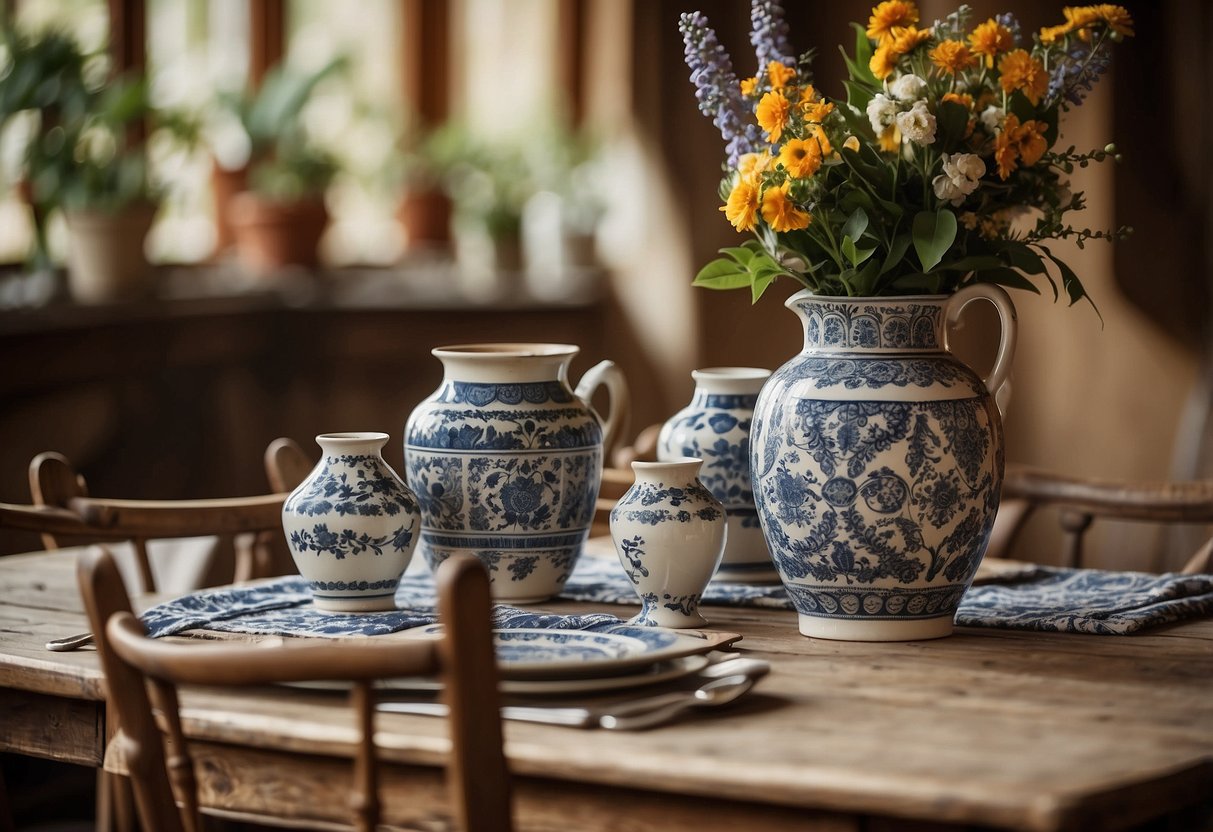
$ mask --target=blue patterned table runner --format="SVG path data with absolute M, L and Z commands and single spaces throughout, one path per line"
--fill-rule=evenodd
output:
M 1147 628 L 1213 614 L 1213 575 L 1156 574 L 1068 569 L 1039 566 L 1016 572 L 1008 582 L 975 586 L 965 594 L 955 620 L 957 625 L 1096 634 L 1128 634 Z M 290 635 L 380 635 L 436 622 L 432 577 L 423 567 L 406 574 L 397 593 L 395 611 L 354 615 L 324 612 L 311 607 L 311 594 L 302 578 L 291 576 L 243 586 L 201 591 L 155 607 L 141 616 L 153 636 L 169 635 L 196 628 L 235 633 Z M 562 599 L 638 606 L 638 599 L 618 564 L 605 558 L 583 556 L 561 595 Z M 603 614 L 556 615 L 499 605 L 494 608 L 495 627 L 529 627 L 591 630 L 621 623 L 618 617 Z M 784 587 L 713 583 L 707 588 L 704 604 L 793 609 Z

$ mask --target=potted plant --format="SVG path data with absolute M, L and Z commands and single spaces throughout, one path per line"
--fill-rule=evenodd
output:
M 438 128 L 422 130 L 418 136 L 408 139 L 400 156 L 398 176 L 402 184 L 402 195 L 397 212 L 409 248 L 450 246 L 453 205 L 449 192 L 451 185 L 451 175 L 467 146 L 466 134 L 458 124 L 447 124 Z
M 792 52 L 781 5 L 773 0 L 752 0 L 756 74 L 740 79 L 702 14 L 685 14 L 680 24 L 701 110 L 714 118 L 728 146 L 720 209 L 735 229 L 755 235 L 700 271 L 695 284 L 716 289 L 747 288 L 755 301 L 781 276 L 802 286 L 786 303 L 802 320 L 805 350 L 774 373 L 759 395 L 750 436 L 751 473 L 761 526 L 775 564 L 799 612 L 802 634 L 842 639 L 895 640 L 944 636 L 983 555 L 998 504 L 1003 465 L 1001 420 L 992 394 L 1004 393 L 1015 343 L 1015 313 L 1003 286 L 1039 292 L 1038 283 L 1064 291 L 1071 303 L 1088 298 L 1079 277 L 1048 247 L 1052 240 L 1110 239 L 1125 232 L 1075 228 L 1067 216 L 1084 206 L 1084 196 L 1069 189 L 1068 176 L 1075 167 L 1114 157 L 1112 146 L 1084 153 L 1057 145 L 1059 113 L 1079 104 L 1108 64 L 1110 47 L 1134 31 L 1129 13 L 1114 4 L 1066 8 L 1062 24 L 1026 34 L 1012 15 L 974 20 L 968 6 L 922 29 L 918 7 L 907 0 L 881 1 L 857 30 L 844 97 L 829 98 L 812 76 L 810 58 Z M 996 364 L 985 381 L 947 352 L 944 329 L 977 297 L 995 303 L 1004 327 Z
M 526 204 L 537 190 L 528 161 L 517 148 L 506 144 L 468 144 L 451 174 L 457 224 L 461 237 L 460 246 L 463 251 L 481 251 L 485 263 L 471 265 L 487 266 L 488 271 L 508 281 L 521 273 L 524 266 L 522 231 L 523 212 Z
M 240 99 L 235 106 L 248 141 L 247 189 L 234 195 L 226 208 L 217 200 L 217 207 L 230 221 L 240 261 L 253 274 L 267 274 L 288 265 L 315 266 L 318 262 L 317 243 L 329 220 L 323 196 L 338 170 L 337 160 L 314 143 L 303 124 L 302 113 L 316 85 L 345 64 L 338 58 L 314 73 L 300 73 L 283 65 L 268 73 L 256 95 Z
M 71 37 L 54 31 L 40 36 L 6 35 L 9 68 L 0 77 L 0 126 L 20 117 L 29 117 L 33 124 L 23 155 L 25 189 L 34 217 L 35 240 L 31 255 L 32 267 L 45 268 L 50 265 L 46 229 L 51 213 L 62 209 L 69 231 L 68 286 L 72 297 L 83 302 L 99 302 L 139 296 L 149 289 L 143 243 L 155 213 L 155 194 L 149 182 L 142 128 L 151 114 L 143 78 L 105 79 L 101 65 L 83 52 Z

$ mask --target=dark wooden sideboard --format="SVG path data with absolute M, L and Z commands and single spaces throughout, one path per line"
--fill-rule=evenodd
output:
M 474 341 L 541 341 L 579 344 L 583 350 L 572 366 L 572 377 L 613 352 L 606 343 L 620 334 L 609 300 L 596 296 L 576 301 L 538 301 L 514 294 L 490 305 L 470 303 L 453 294 L 410 291 L 406 282 L 331 280 L 304 291 L 275 287 L 232 294 L 206 294 L 91 307 L 64 305 L 0 312 L 0 500 L 28 501 L 26 468 L 33 455 L 44 450 L 61 450 L 78 466 L 96 495 L 169 499 L 258 493 L 267 488 L 260 458 L 268 442 L 278 436 L 291 436 L 309 448 L 316 433 L 344 430 L 380 430 L 392 435 L 384 456 L 399 470 L 403 424 L 414 406 L 437 387 L 442 367 L 428 352 L 436 345 Z M 35 537 L 0 533 L 0 554 L 39 548 Z

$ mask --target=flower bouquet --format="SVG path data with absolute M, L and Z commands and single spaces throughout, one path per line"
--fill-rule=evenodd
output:
M 1039 292 L 1036 282 L 1049 282 L 1056 298 L 1059 280 L 1071 303 L 1088 296 L 1076 274 L 1045 245 L 1051 239 L 1072 239 L 1081 247 L 1088 239 L 1119 237 L 1131 229 L 1095 230 L 1071 226 L 1068 215 L 1085 207 L 1083 193 L 1070 191 L 1066 177 L 1076 168 L 1117 156 L 1113 145 L 1087 152 L 1057 147 L 1059 114 L 1079 104 L 1108 65 L 1111 45 L 1133 34 L 1133 21 L 1123 7 L 1108 4 L 1064 8 L 1064 23 L 1027 36 L 1010 13 L 976 22 L 967 7 L 922 28 L 918 8 L 907 0 L 886 0 L 874 8 L 866 26 L 857 23 L 853 54 L 844 54 L 849 72 L 845 99 L 827 97 L 814 85 L 810 54 L 793 53 L 779 0 L 753 0 L 751 38 L 757 57 L 757 75 L 740 79 L 702 14 L 683 14 L 680 25 L 701 111 L 713 117 L 728 146 L 721 209 L 737 231 L 753 232 L 756 239 L 727 249 L 698 273 L 696 285 L 717 289 L 750 287 L 755 302 L 776 278 L 786 275 L 818 295 L 855 296 L 949 294 L 970 283 L 985 282 Z

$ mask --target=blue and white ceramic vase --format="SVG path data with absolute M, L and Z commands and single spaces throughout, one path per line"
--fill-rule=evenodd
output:
M 552 344 L 487 344 L 444 347 L 432 351 L 445 367 L 440 388 L 413 411 L 406 427 L 405 456 L 408 481 L 420 499 L 422 514 L 421 550 L 432 568 L 456 552 L 474 553 L 489 569 L 494 597 L 514 603 L 538 602 L 558 594 L 577 562 L 592 521 L 601 479 L 604 446 L 609 447 L 627 406 L 626 386 L 619 370 L 609 360 L 589 369 L 574 393 L 567 382 L 567 367 L 579 348 Z M 587 403 L 599 383 L 609 389 L 611 411 L 604 423 Z
M 283 527 L 297 568 L 312 589 L 315 607 L 332 611 L 349 612 L 393 609 L 395 591 L 417 545 L 422 520 L 416 498 L 380 455 L 389 435 L 385 433 L 332 433 L 315 437 L 323 452 L 319 463 L 283 503 Z
M 779 580 L 765 543 L 755 507 L 750 475 L 750 433 L 753 411 L 760 390 L 771 373 L 764 368 L 722 367 L 692 371 L 696 385 L 691 402 L 663 425 L 657 442 L 657 458 L 664 461 L 685 457 L 701 458 L 704 462 L 698 478 L 726 508 L 728 533 L 723 559 L 715 579 L 728 582 L 771 583 Z
M 673 628 L 700 627 L 707 623 L 697 608 L 703 593 L 721 561 L 728 531 L 723 504 L 698 480 L 702 459 L 682 458 L 663 462 L 632 462 L 636 482 L 619 500 L 610 515 L 610 530 L 620 561 L 641 600 L 642 610 L 630 623 Z
M 799 628 L 803 635 L 843 640 L 892 641 L 942 637 L 951 634 L 954 615 L 984 553 L 999 501 L 1004 464 L 1002 422 L 991 391 L 998 391 L 1008 376 L 1016 337 L 1015 311 L 1008 295 L 997 286 L 978 283 L 949 296 L 866 298 L 819 297 L 804 291 L 791 296 L 786 305 L 802 318 L 805 349 L 773 374 L 759 395 L 751 438 L 752 470 L 758 512 L 773 560 L 799 614 Z M 1001 346 L 987 382 L 949 353 L 945 328 L 969 301 L 980 298 L 993 302 L 1002 320 Z

